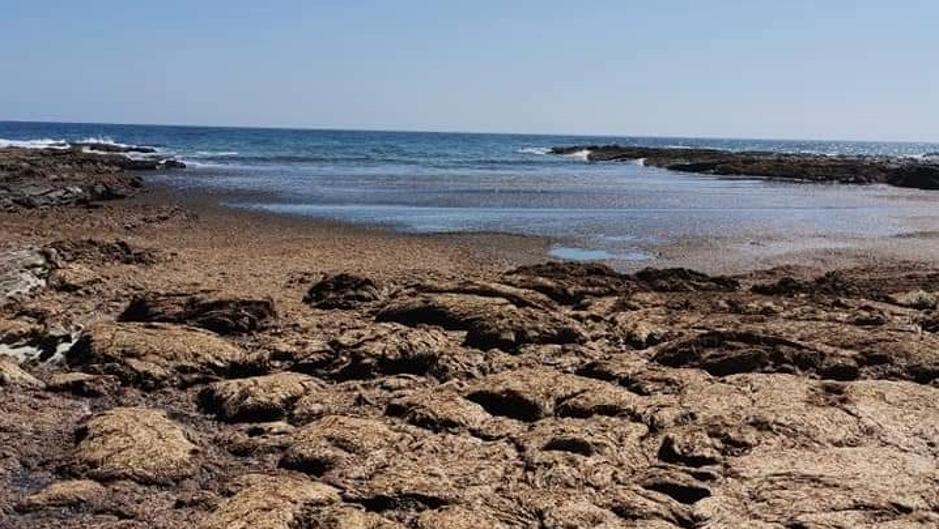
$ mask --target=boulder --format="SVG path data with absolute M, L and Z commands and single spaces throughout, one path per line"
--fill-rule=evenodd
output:
M 225 420 L 235 422 L 259 422 L 280 420 L 290 414 L 293 405 L 299 398 L 312 389 L 319 387 L 321 383 L 312 377 L 299 373 L 284 372 L 269 375 L 240 379 L 228 380 L 212 384 L 202 392 L 203 407 Z
M 185 382 L 213 375 L 228 373 L 245 361 L 245 355 L 242 350 L 212 333 L 189 327 L 158 323 L 150 324 L 126 323 L 101 323 L 90 326 L 66 354 L 66 361 L 71 366 L 118 376 L 125 383 L 150 388 L 159 387 L 167 384 Z
M 465 397 L 481 406 L 492 415 L 510 418 L 525 422 L 533 422 L 556 415 L 586 418 L 596 415 L 634 415 L 638 413 L 635 409 L 638 397 L 612 385 L 582 377 L 563 373 L 548 368 L 523 368 L 503 372 L 483 378 L 469 385 L 465 393 Z
M 90 480 L 68 480 L 55 482 L 41 490 L 30 495 L 17 505 L 16 509 L 21 512 L 29 512 L 53 508 L 74 508 L 101 503 L 107 494 L 107 489 L 97 482 Z
M 502 281 L 513 286 L 542 293 L 558 303 L 573 305 L 581 302 L 590 297 L 598 297 L 622 295 L 635 291 L 641 288 L 632 277 L 617 272 L 605 265 L 596 263 L 550 262 L 536 265 L 523 266 L 505 273 L 502 277 Z
M 272 299 L 248 299 L 172 293 L 172 294 L 151 293 L 146 295 L 135 297 L 119 317 L 119 321 L 136 322 L 162 322 L 182 324 L 203 328 L 222 335 L 239 334 L 257 331 L 271 324 L 276 318 L 276 313 Z
M 391 321 L 410 326 L 435 325 L 451 330 L 467 331 L 465 345 L 483 350 L 495 348 L 511 351 L 530 343 L 580 343 L 586 340 L 586 335 L 580 324 L 563 313 L 525 307 L 518 307 L 505 298 L 449 293 L 404 296 L 392 300 L 377 315 L 378 321 Z
M 311 371 L 322 377 L 336 380 L 369 379 L 385 375 L 409 374 L 426 375 L 431 374 L 445 356 L 459 353 L 460 349 L 446 334 L 438 329 L 426 328 L 413 328 L 392 324 L 382 324 L 375 326 L 348 330 L 329 342 L 332 352 L 327 360 Z
M 117 408 L 95 415 L 75 433 L 79 441 L 74 457 L 74 467 L 81 472 L 97 480 L 130 480 L 145 484 L 169 484 L 194 474 L 198 467 L 197 456 L 200 450 L 189 438 L 184 430 L 167 418 L 163 412 L 144 408 Z
M 310 480 L 304 477 L 288 475 L 248 475 L 239 479 L 243 486 L 241 490 L 221 503 L 216 510 L 198 526 L 202 529 L 292 529 L 298 526 L 302 515 L 307 510 L 340 502 L 339 492 L 330 486 Z
M 314 307 L 324 309 L 354 309 L 367 304 L 378 301 L 382 298 L 382 290 L 374 281 L 369 278 L 346 273 L 328 275 L 310 288 L 303 300 L 306 303 Z
M 14 360 L 0 354 L 0 387 L 15 387 L 40 389 L 46 386 L 45 384 L 21 368 Z

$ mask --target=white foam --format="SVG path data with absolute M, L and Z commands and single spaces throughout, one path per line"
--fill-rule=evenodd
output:
M 523 154 L 546 155 L 550 154 L 551 150 L 550 148 L 540 147 L 526 147 L 518 150 L 517 152 Z
M 198 151 L 190 156 L 197 157 L 225 157 L 238 156 L 240 153 L 236 151 Z
M 583 149 L 578 151 L 562 155 L 566 157 L 583 161 L 589 161 L 589 156 L 592 152 L 588 149 Z
M 69 149 L 69 143 L 63 140 L 57 140 L 45 138 L 44 139 L 24 140 L 12 140 L 0 138 L 0 148 L 5 148 L 10 147 L 30 149 Z

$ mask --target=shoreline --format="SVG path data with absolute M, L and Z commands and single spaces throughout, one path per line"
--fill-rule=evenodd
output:
M 729 234 L 722 237 L 681 237 L 662 244 L 644 246 L 639 249 L 652 257 L 648 259 L 601 258 L 597 259 L 566 259 L 551 254 L 556 246 L 581 251 L 577 239 L 493 231 L 465 231 L 411 232 L 391 225 L 314 217 L 296 213 L 276 212 L 224 204 L 227 200 L 259 197 L 256 193 L 224 190 L 213 191 L 198 187 L 181 190 L 165 182 L 147 182 L 155 201 L 168 200 L 198 209 L 207 208 L 217 215 L 247 216 L 258 219 L 287 219 L 298 226 L 308 225 L 314 232 L 330 228 L 383 234 L 391 236 L 464 245 L 480 255 L 486 255 L 508 267 L 550 260 L 604 263 L 619 271 L 632 272 L 648 267 L 686 267 L 714 274 L 744 274 L 781 266 L 799 266 L 818 270 L 882 264 L 886 262 L 939 262 L 939 225 L 930 217 L 919 226 L 908 224 L 909 231 L 893 235 L 865 237 L 828 237 L 805 241 L 797 238 L 769 240 L 760 237 Z M 936 241 L 935 245 L 924 245 L 922 241 Z M 814 183 L 804 185 L 827 185 Z

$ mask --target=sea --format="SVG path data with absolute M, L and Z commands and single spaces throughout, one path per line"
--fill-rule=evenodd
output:
M 820 153 L 825 155 L 862 154 L 908 157 L 939 157 L 939 143 L 920 143 L 542 135 L 88 124 L 0 122 L 0 146 L 42 147 L 80 140 L 151 146 L 188 164 L 184 170 L 145 174 L 150 181 L 184 190 L 210 192 L 227 206 L 318 219 L 375 225 L 415 233 L 488 232 L 542 236 L 551 241 L 550 254 L 561 259 L 654 262 L 660 249 L 687 239 L 730 240 L 786 250 L 825 245 L 827 241 L 860 241 L 873 237 L 897 236 L 915 230 L 916 221 L 935 216 L 939 193 L 886 187 L 772 182 L 755 179 L 732 179 L 680 173 L 623 162 L 589 163 L 584 152 L 562 157 L 547 153 L 552 146 L 613 144 L 661 147 Z

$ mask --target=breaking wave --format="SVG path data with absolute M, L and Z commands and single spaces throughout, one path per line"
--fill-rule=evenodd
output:
M 71 145 L 63 140 L 45 139 L 25 140 L 13 140 L 0 138 L 0 148 L 14 147 L 18 148 L 35 149 L 68 149 Z
M 589 161 L 589 156 L 592 152 L 588 149 L 584 149 L 570 153 L 562 155 L 568 158 L 584 161 Z
M 550 154 L 551 150 L 550 148 L 540 147 L 523 147 L 525 148 L 520 148 L 517 152 L 521 154 L 546 155 Z

